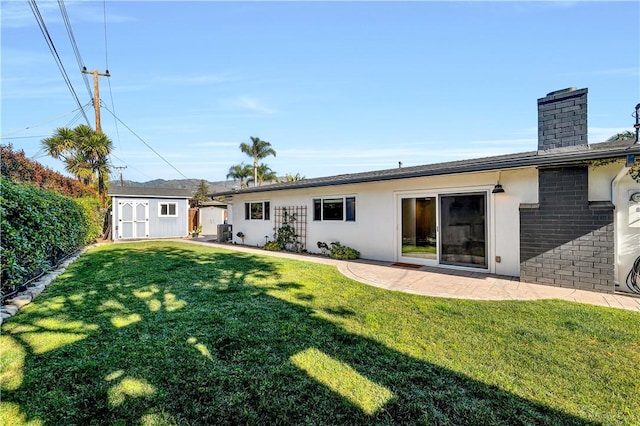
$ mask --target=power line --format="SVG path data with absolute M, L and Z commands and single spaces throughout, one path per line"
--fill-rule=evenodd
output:
M 82 111 L 82 113 L 88 125 L 90 125 L 88 118 L 85 114 L 79 99 L 75 91 L 58 53 L 41 14 L 35 0 L 29 0 L 29 4 L 43 36 L 50 50 L 68 88 L 77 105 Z
M 109 70 L 108 56 L 108 52 L 107 33 L 107 29 L 106 8 L 106 0 L 103 0 L 103 13 L 104 31 L 104 35 L 105 57 L 105 69 Z
M 91 101 L 89 102 L 83 106 L 83 111 L 78 113 L 73 117 L 71 119 L 66 125 L 65 127 L 67 128 L 71 128 L 80 118 L 83 113 L 84 115 L 84 110 L 89 108 L 91 104 Z
M 5 139 L 9 135 L 25 131 L 57 120 L 60 118 L 64 117 L 73 113 L 78 113 L 83 108 L 89 105 L 91 103 L 86 103 L 83 107 L 75 109 L 69 112 L 65 113 L 35 124 L 28 126 L 23 129 L 19 129 L 8 132 L 1 135 L 0 139 Z
M 72 47 L 80 70 L 85 68 L 83 61 L 81 57 L 79 49 L 73 33 L 71 25 L 66 8 L 63 0 L 58 0 L 58 3 L 61 13 L 70 41 Z M 91 90 L 88 78 L 86 74 L 82 74 L 88 94 L 90 99 L 92 97 Z
M 190 179 L 185 175 L 172 164 L 167 160 L 153 148 L 143 139 L 138 135 L 128 126 L 119 118 L 111 111 L 106 107 L 105 108 L 108 112 L 113 115 L 116 120 L 117 120 L 135 136 L 146 146 L 161 159 L 168 165 L 186 179 Z
M 5 139 L 28 139 L 45 138 L 49 136 L 47 135 L 36 135 L 32 136 L 18 136 L 4 137 L 0 137 L 0 140 Z
M 155 178 L 153 177 L 152 177 L 138 169 L 130 164 L 129 164 L 112 153 L 109 154 L 119 161 L 132 169 L 142 175 L 152 180 Z
M 108 72 L 109 66 L 108 53 L 107 30 L 106 0 L 103 0 L 103 11 L 104 33 L 104 38 L 105 60 L 105 68 Z M 109 78 L 108 83 L 109 91 L 111 106 L 115 116 L 115 109 L 114 100 L 113 96 L 111 82 Z M 118 142 L 118 146 L 121 147 L 121 144 L 118 123 L 114 116 L 114 120 L 116 132 L 116 137 Z

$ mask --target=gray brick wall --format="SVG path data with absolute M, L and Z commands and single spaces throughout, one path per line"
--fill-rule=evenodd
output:
M 526 282 L 607 292 L 615 291 L 614 272 L 614 258 L 613 205 L 609 203 L 588 203 L 588 168 L 584 166 L 565 166 L 567 167 L 543 168 L 539 169 L 539 205 L 521 205 L 520 210 L 520 280 Z
M 538 149 L 542 150 L 587 145 L 587 88 L 577 90 L 572 88 L 550 93 L 542 98 L 538 99 Z

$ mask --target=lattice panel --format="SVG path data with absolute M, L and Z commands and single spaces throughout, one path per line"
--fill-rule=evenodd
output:
M 275 221 L 274 235 L 281 226 L 282 226 L 285 220 L 285 213 L 288 218 L 289 224 L 294 227 L 296 234 L 298 243 L 301 245 L 301 250 L 306 250 L 307 238 L 307 206 L 275 206 L 275 214 L 274 223 Z

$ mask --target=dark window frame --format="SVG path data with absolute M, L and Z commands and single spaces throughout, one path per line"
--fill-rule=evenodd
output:
M 270 220 L 270 201 L 250 201 L 244 203 L 245 215 L 244 214 L 245 219 L 250 221 L 263 220 L 267 221 Z M 258 213 L 260 213 L 258 218 Z
M 312 202 L 313 204 L 313 221 L 320 222 L 326 221 L 331 222 L 356 222 L 356 196 L 336 196 L 334 197 L 330 197 L 314 198 Z

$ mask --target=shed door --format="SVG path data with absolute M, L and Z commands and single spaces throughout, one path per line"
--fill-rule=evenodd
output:
M 126 202 L 119 202 L 118 213 L 119 218 L 118 231 L 118 239 L 145 238 L 149 236 L 149 202 L 140 202 L 128 201 Z

